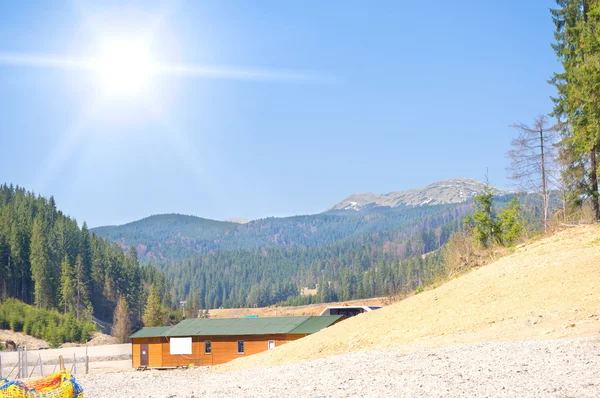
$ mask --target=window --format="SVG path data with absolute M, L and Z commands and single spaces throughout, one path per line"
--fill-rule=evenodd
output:
M 244 341 L 238 341 L 237 344 L 237 350 L 238 354 L 244 354 Z
M 211 354 L 212 352 L 212 345 L 210 340 L 206 340 L 205 342 L 204 340 L 204 353 L 207 354 Z

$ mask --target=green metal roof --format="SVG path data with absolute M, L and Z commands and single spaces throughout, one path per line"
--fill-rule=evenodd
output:
M 292 330 L 287 334 L 310 334 L 315 333 L 331 325 L 343 317 L 340 315 L 336 315 L 334 316 L 313 316 Z
M 212 336 L 235 335 L 255 335 L 278 334 L 309 334 L 314 333 L 332 324 L 341 318 L 341 316 L 295 316 L 291 317 L 238 318 L 218 319 L 187 319 L 172 327 L 165 331 L 162 336 L 176 337 L 187 336 Z M 140 337 L 135 335 L 131 337 Z
M 169 326 L 165 326 L 163 327 L 145 327 L 136 332 L 132 335 L 131 334 L 130 338 L 142 338 L 159 337 L 161 336 L 170 329 L 173 328 Z

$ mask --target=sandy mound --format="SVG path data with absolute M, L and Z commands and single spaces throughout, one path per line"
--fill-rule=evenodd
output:
M 594 334 L 600 332 L 600 225 L 573 228 L 525 246 L 496 262 L 455 279 L 435 289 L 427 291 L 380 310 L 349 319 L 315 334 L 268 352 L 239 359 L 219 367 L 215 370 L 230 370 L 268 366 L 314 359 L 341 353 L 394 346 L 407 351 L 453 344 L 483 341 L 527 339 L 545 339 Z
M 14 332 L 10 330 L 0 330 L 0 341 L 12 341 L 19 345 L 25 345 L 28 349 L 33 350 L 31 349 L 47 348 L 50 346 L 46 341 L 38 339 L 28 335 L 18 332 Z
M 84 344 L 76 343 L 65 343 L 60 346 L 60 348 L 65 348 L 85 346 L 97 346 L 106 345 L 119 344 L 118 339 L 112 336 L 104 334 L 100 332 L 94 332 L 92 336 L 91 340 Z
M 17 333 L 10 330 L 0 330 L 0 341 L 13 341 L 18 345 L 26 345 L 29 350 L 51 347 L 47 342 L 22 333 Z M 118 344 L 117 338 L 98 332 L 92 334 L 92 339 L 85 344 L 73 343 L 65 343 L 60 346 L 60 348 L 64 348 L 84 346 L 96 346 L 103 345 Z
M 90 346 L 97 346 L 106 345 L 119 344 L 118 338 L 98 332 L 97 332 L 92 335 L 92 339 L 85 345 Z

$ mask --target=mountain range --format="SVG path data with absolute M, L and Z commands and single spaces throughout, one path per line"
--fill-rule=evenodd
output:
M 382 208 L 392 208 L 406 206 L 418 206 L 448 204 L 463 203 L 470 200 L 483 190 L 485 184 L 477 180 L 465 178 L 457 178 L 439 181 L 420 188 L 412 189 L 384 194 L 364 193 L 353 194 L 336 204 L 331 209 L 332 211 L 341 210 L 350 210 L 359 211 L 367 209 Z M 509 191 L 492 188 L 495 195 L 500 195 L 509 194 Z
M 443 271 L 444 263 L 440 249 L 455 231 L 462 229 L 464 217 L 473 211 L 472 198 L 485 187 L 483 183 L 467 179 L 451 179 L 437 182 L 421 188 L 381 195 L 371 194 L 353 194 L 323 213 L 279 218 L 271 217 L 248 222 L 218 221 L 192 216 L 173 214 L 156 215 L 124 225 L 95 228 L 92 232 L 118 244 L 124 249 L 135 247 L 141 260 L 154 265 L 167 278 L 174 301 L 185 300 L 195 308 L 243 307 L 266 306 L 278 303 L 294 305 L 381 296 L 415 289 L 433 280 Z M 500 207 L 515 195 L 496 189 L 495 203 Z M 305 287 L 318 290 L 316 296 L 305 296 L 302 292 Z
M 434 281 L 445 270 L 443 248 L 453 233 L 462 229 L 464 217 L 473 211 L 471 198 L 484 185 L 468 180 L 451 180 L 436 183 L 420 189 L 368 198 L 364 196 L 354 205 L 342 204 L 320 214 L 278 218 L 271 217 L 244 223 L 214 220 L 177 214 L 155 215 L 123 225 L 94 228 L 91 235 L 85 224 L 79 229 L 75 220 L 66 217 L 57 208 L 53 198 L 45 199 L 18 187 L 3 185 L 0 191 L 0 249 L 0 289 L 28 303 L 34 303 L 41 295 L 50 308 L 59 304 L 63 286 L 70 286 L 69 275 L 79 272 L 77 281 L 90 287 L 90 302 L 94 316 L 104 320 L 110 319 L 119 294 L 125 295 L 132 310 L 139 315 L 146 299 L 142 290 L 151 285 L 158 289 L 160 302 L 170 307 L 186 299 L 192 315 L 202 308 L 269 306 L 278 303 L 294 305 L 384 296 L 412 291 Z M 498 190 L 494 200 L 498 209 L 514 196 Z M 525 195 L 522 202 L 529 202 L 524 214 L 539 212 L 539 203 Z M 77 302 L 75 308 L 89 308 L 88 302 Z M 34 293 L 32 286 L 47 286 Z M 306 296 L 305 291 L 317 292 Z
M 330 210 L 319 214 L 277 218 L 271 217 L 252 221 L 233 219 L 229 221 L 218 221 L 192 216 L 176 214 L 155 215 L 123 225 L 98 227 L 91 230 L 94 234 L 104 237 L 125 247 L 136 246 L 140 258 L 152 261 L 180 259 L 217 250 L 253 249 L 269 247 L 314 247 L 330 244 L 341 240 L 354 239 L 369 234 L 382 241 L 386 239 L 395 240 L 404 235 L 409 226 L 414 230 L 418 226 L 425 226 L 428 220 L 449 212 L 453 215 L 446 217 L 446 221 L 463 216 L 471 210 L 469 202 L 485 185 L 477 180 L 460 178 L 440 181 L 421 188 L 384 194 L 354 194 L 334 205 Z M 510 192 L 496 189 L 496 195 L 504 195 Z

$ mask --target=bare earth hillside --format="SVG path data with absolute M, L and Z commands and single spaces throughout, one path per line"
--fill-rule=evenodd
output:
M 534 340 L 593 335 L 600 332 L 600 226 L 583 226 L 563 231 L 551 237 L 534 242 L 491 264 L 459 277 L 435 289 L 427 291 L 377 311 L 351 318 L 315 334 L 265 353 L 238 359 L 228 364 L 218 366 L 217 370 L 226 371 L 304 361 L 343 353 L 392 347 L 404 352 L 463 343 L 514 340 Z

